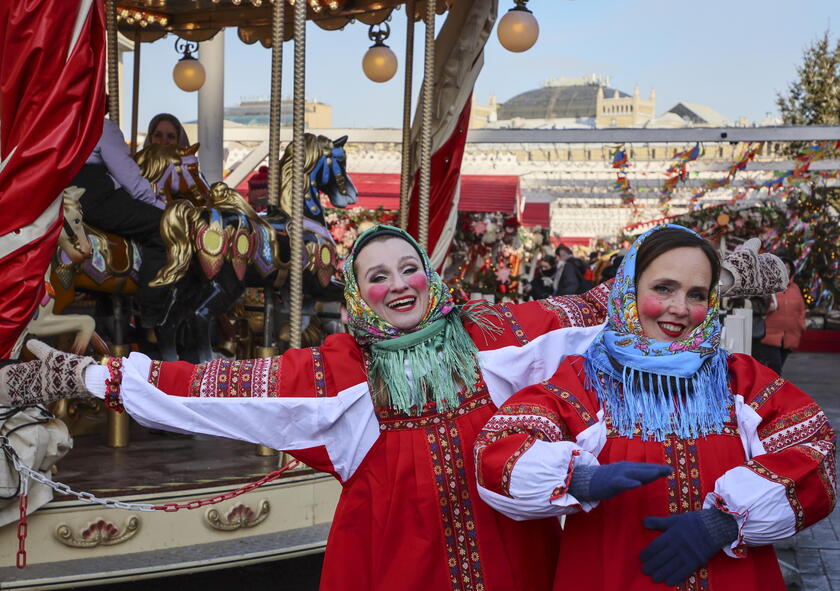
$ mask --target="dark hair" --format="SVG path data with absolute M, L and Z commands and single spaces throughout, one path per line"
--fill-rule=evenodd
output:
M 565 244 L 561 244 L 557 246 L 555 250 L 555 254 L 558 255 L 562 252 L 567 254 L 569 255 L 573 255 L 573 251 L 567 246 Z
M 160 113 L 151 119 L 144 142 L 144 147 L 149 145 L 151 143 L 151 139 L 156 129 L 160 122 L 167 121 L 175 127 L 177 135 L 177 145 L 182 148 L 185 148 L 189 146 L 189 140 L 181 122 L 174 115 L 167 113 Z
M 634 282 L 637 284 L 640 277 L 646 268 L 659 256 L 673 249 L 684 247 L 693 247 L 701 249 L 711 265 L 711 282 L 709 286 L 710 290 L 716 285 L 719 279 L 721 267 L 720 260 L 716 251 L 708 241 L 693 233 L 673 228 L 665 228 L 654 232 L 648 236 L 639 248 L 637 255 Z

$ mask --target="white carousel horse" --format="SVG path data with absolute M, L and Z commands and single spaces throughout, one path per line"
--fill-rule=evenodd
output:
M 108 347 L 95 330 L 95 322 L 92 316 L 81 314 L 60 314 L 56 312 L 56 293 L 53 276 L 59 263 L 68 263 L 79 264 L 92 255 L 92 248 L 83 224 L 81 206 L 79 200 L 84 190 L 77 187 L 69 187 L 63 192 L 64 220 L 53 262 L 45 273 L 45 292 L 33 319 L 19 339 L 15 349 L 18 353 L 26 335 L 30 334 L 37 337 L 45 337 L 63 334 L 75 334 L 71 352 L 82 355 L 90 344 L 98 354 L 108 354 Z

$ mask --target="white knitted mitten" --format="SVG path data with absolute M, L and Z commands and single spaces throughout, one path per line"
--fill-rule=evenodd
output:
M 84 380 L 84 369 L 95 362 L 93 358 L 80 356 L 59 351 L 37 340 L 27 341 L 27 347 L 38 359 L 33 361 L 8 365 L 0 368 L 0 403 L 19 405 L 36 404 L 48 404 L 63 398 L 79 398 L 90 396 L 85 387 Z
M 787 269 L 784 263 L 776 256 L 768 253 L 757 254 L 762 242 L 757 238 L 752 238 L 724 258 L 722 262 L 722 269 L 720 282 L 722 295 L 729 297 L 745 297 L 767 295 L 786 290 L 789 281 Z

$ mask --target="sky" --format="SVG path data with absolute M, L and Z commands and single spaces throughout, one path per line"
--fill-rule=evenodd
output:
M 548 78 L 596 74 L 609 76 L 613 87 L 629 93 L 638 85 L 644 98 L 655 88 L 657 114 L 662 114 L 681 100 L 709 105 L 731 120 L 744 116 L 754 121 L 778 113 L 774 98 L 793 81 L 804 50 L 829 29 L 831 38 L 837 40 L 840 23 L 840 0 L 810 0 L 804 4 L 780 0 L 710 0 L 687 2 L 664 0 L 531 0 L 528 5 L 540 22 L 540 38 L 531 50 L 518 54 L 508 52 L 499 43 L 494 30 L 485 49 L 485 65 L 474 89 L 479 102 L 486 103 L 492 93 L 500 103 L 541 85 Z M 383 85 L 368 81 L 361 69 L 362 56 L 370 45 L 366 25 L 356 22 L 339 31 L 326 32 L 309 22 L 307 29 L 306 96 L 332 106 L 334 127 L 399 127 L 401 123 L 405 29 L 405 12 L 394 11 L 388 43 L 401 61 L 396 77 Z M 184 93 L 173 84 L 171 71 L 178 58 L 174 49 L 175 37 L 171 36 L 144 46 L 141 55 L 140 130 L 158 112 L 171 112 L 185 122 L 196 119 L 198 93 Z M 270 91 L 270 49 L 242 43 L 233 29 L 225 32 L 225 105 L 234 105 L 247 98 L 268 98 Z M 284 45 L 283 96 L 291 96 L 292 42 Z M 422 74 L 422 22 L 415 28 L 415 94 Z M 125 53 L 122 90 L 124 105 L 130 105 L 132 53 Z M 500 15 L 513 4 L 512 0 L 499 0 Z M 121 120 L 124 130 L 131 118 L 125 109 Z

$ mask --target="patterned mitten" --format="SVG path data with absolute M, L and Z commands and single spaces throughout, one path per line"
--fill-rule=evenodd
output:
M 723 259 L 720 284 L 722 295 L 729 297 L 746 297 L 767 295 L 786 290 L 789 281 L 786 267 L 779 257 L 771 254 L 757 254 L 762 242 L 757 238 L 752 238 Z
M 7 365 L 0 368 L 0 403 L 19 405 L 38 404 L 48 404 L 63 398 L 79 398 L 89 396 L 84 383 L 84 369 L 95 362 L 93 358 L 80 356 L 56 350 L 42 342 L 35 340 L 27 341 L 27 347 L 38 359 L 34 361 Z

